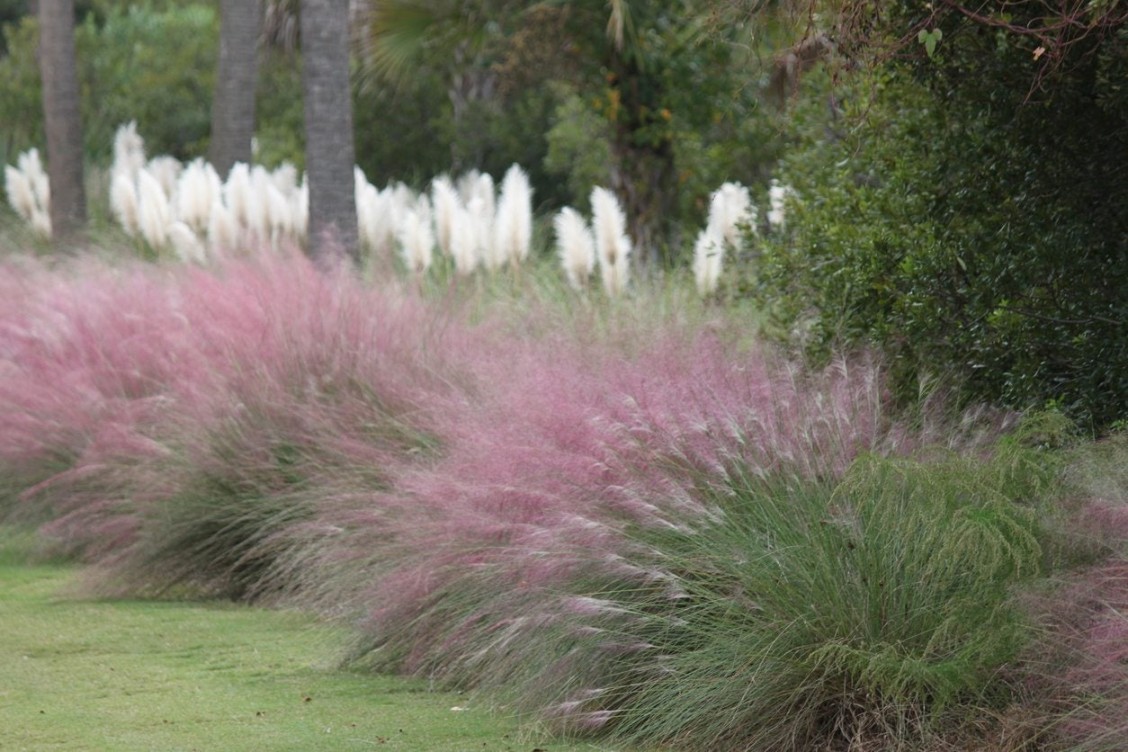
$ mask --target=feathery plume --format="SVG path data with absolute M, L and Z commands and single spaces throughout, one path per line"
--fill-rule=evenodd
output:
M 431 197 L 434 210 L 435 233 L 439 248 L 444 254 L 452 255 L 452 249 L 455 215 L 462 207 L 462 202 L 457 191 L 448 176 L 442 175 L 433 179 L 431 187 Z
M 174 220 L 168 230 L 169 241 L 178 259 L 185 263 L 205 264 L 207 258 L 206 251 L 195 232 L 187 223 L 181 220 Z
M 224 203 L 230 210 L 237 224 L 243 228 L 248 227 L 252 189 L 250 168 L 247 164 L 239 162 L 233 165 L 223 188 Z
M 118 127 L 114 135 L 112 174 L 116 176 L 120 174 L 127 176 L 131 181 L 136 181 L 138 173 L 144 168 L 146 162 L 143 139 L 138 135 L 136 121 L 131 121 Z
M 476 269 L 479 259 L 478 255 L 479 235 L 478 228 L 475 223 L 475 218 L 469 208 L 458 205 L 453 208 L 451 222 L 450 253 L 454 260 L 456 272 L 461 275 L 469 275 Z
M 232 211 L 217 198 L 214 202 L 209 214 L 209 221 L 207 231 L 207 243 L 213 255 L 219 252 L 224 252 L 234 250 L 239 243 L 240 229 Z
M 160 155 L 149 160 L 146 168 L 152 176 L 156 178 L 166 197 L 170 197 L 174 195 L 179 178 L 184 166 L 174 157 L 167 155 Z
M 576 290 L 584 289 L 594 269 L 596 259 L 595 250 L 595 241 L 586 221 L 576 210 L 570 207 L 565 207 L 554 217 L 554 227 L 557 240 L 557 247 L 561 262 L 569 283 Z
M 737 253 L 743 248 L 742 228 L 748 228 L 755 232 L 756 211 L 751 201 L 749 190 L 744 186 L 735 182 L 726 182 L 711 195 L 708 223 L 707 227 L 722 238 L 724 242 Z
M 626 232 L 626 220 L 621 207 L 615 195 L 610 191 L 601 187 L 595 187 L 591 194 L 591 202 L 593 213 L 593 231 L 602 280 L 606 292 L 613 297 L 617 296 L 625 290 L 629 277 L 629 256 L 631 249 L 631 244 Z
M 184 223 L 194 231 L 201 231 L 207 228 L 211 208 L 218 195 L 215 191 L 217 186 L 210 178 L 208 169 L 214 174 L 214 170 L 203 158 L 197 158 L 187 165 L 180 174 L 173 203 L 176 218 Z
M 695 242 L 693 267 L 698 291 L 704 297 L 716 291 L 722 267 L 725 243 L 723 237 L 711 226 L 701 231 Z
M 5 165 L 5 185 L 8 202 L 20 217 L 26 222 L 30 223 L 35 212 L 36 202 L 30 181 L 17 166 Z
M 532 190 L 527 176 L 519 165 L 514 164 L 509 169 L 503 179 L 494 226 L 494 248 L 490 258 L 495 265 L 506 262 L 516 265 L 528 257 L 532 236 Z
M 140 232 L 138 196 L 135 178 L 124 172 L 113 172 L 111 180 L 110 205 L 112 213 L 128 236 L 134 237 Z
M 431 227 L 429 207 L 419 205 L 416 209 L 410 210 L 404 215 L 398 231 L 398 237 L 404 260 L 409 270 L 418 275 L 429 269 L 433 258 L 434 237 Z
M 138 174 L 138 210 L 139 228 L 143 237 L 149 245 L 156 249 L 164 247 L 168 241 L 168 232 L 171 216 L 168 198 L 158 179 L 150 173 L 148 169 L 142 169 Z
M 50 188 L 49 179 L 41 161 L 38 149 L 32 148 L 19 156 L 17 163 L 20 170 L 26 177 L 28 181 L 35 200 L 36 211 L 49 216 L 50 198 Z

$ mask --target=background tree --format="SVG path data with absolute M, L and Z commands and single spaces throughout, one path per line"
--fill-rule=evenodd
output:
M 48 172 L 51 188 L 50 212 L 53 231 L 56 237 L 65 238 L 85 224 L 86 218 L 83 161 L 83 134 L 76 64 L 73 0 L 40 0 L 38 7 L 40 34 L 40 68 L 42 80 L 42 97 L 47 147 Z
M 353 171 L 355 166 L 349 63 L 349 0 L 302 0 L 300 8 L 300 30 L 302 53 L 303 100 L 306 138 L 306 171 L 309 188 L 309 233 L 310 255 L 321 264 L 330 264 L 332 255 L 344 251 L 355 261 L 359 260 L 357 217 L 355 203 Z
M 817 350 L 841 343 L 877 342 L 892 354 L 910 390 L 923 372 L 957 374 L 968 396 L 1021 408 L 1055 404 L 1096 432 L 1128 416 L 1128 236 L 1128 87 L 1128 10 L 1123 3 L 1064 4 L 988 2 L 969 7 L 958 3 L 889 3 L 864 26 L 857 22 L 872 5 L 861 0 L 842 5 L 843 15 L 825 19 L 840 54 L 859 64 L 857 74 L 826 88 L 823 74 L 809 76 L 793 110 L 806 135 L 782 163 L 783 176 L 800 194 L 787 235 L 776 236 L 765 254 L 760 279 L 788 331 L 806 331 Z
M 223 179 L 235 162 L 250 163 L 252 156 L 252 142 L 255 126 L 255 94 L 257 79 L 257 50 L 263 15 L 263 6 L 261 0 L 221 0 L 219 50 L 213 98 L 209 160 Z

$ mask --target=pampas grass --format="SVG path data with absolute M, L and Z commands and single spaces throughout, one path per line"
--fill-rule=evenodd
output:
M 693 268 L 697 288 L 700 295 L 705 296 L 712 294 L 716 291 L 722 269 L 725 243 L 723 237 L 712 229 L 710 226 L 701 231 L 695 242 Z
M 602 282 L 606 293 L 611 297 L 618 297 L 624 292 L 629 281 L 631 242 L 626 233 L 626 219 L 618 200 L 612 192 L 602 187 L 595 187 L 590 195 L 593 214 L 593 229 Z
M 575 210 L 567 206 L 554 217 L 554 228 L 556 233 L 558 254 L 568 282 L 576 290 L 585 289 L 595 266 L 596 258 L 594 239 L 585 219 Z
M 20 217 L 32 227 L 36 234 L 45 239 L 50 239 L 52 235 L 50 215 L 50 190 L 48 178 L 40 160 L 38 150 L 33 148 L 19 155 L 16 166 L 5 165 L 5 187 L 9 203 Z
M 171 213 L 169 199 L 159 179 L 146 168 L 138 172 L 138 221 L 140 232 L 144 240 L 155 250 L 163 249 L 169 242 L 168 232 L 171 221 Z
M 503 179 L 498 200 L 494 228 L 494 238 L 492 250 L 486 256 L 487 268 L 495 269 L 506 263 L 515 266 L 526 260 L 529 254 L 532 238 L 532 190 L 527 176 L 520 166 L 514 164 L 507 171 Z

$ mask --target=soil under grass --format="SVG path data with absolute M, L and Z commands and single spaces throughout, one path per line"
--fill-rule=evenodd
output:
M 429 691 L 425 683 L 333 669 L 336 635 L 301 615 L 213 603 L 94 601 L 69 597 L 64 593 L 76 570 L 68 567 L 22 565 L 0 559 L 0 751 L 46 750 L 127 752 L 133 750 L 268 751 L 403 750 L 465 752 L 484 750 L 574 752 L 607 748 L 530 737 L 512 721 L 460 695 Z

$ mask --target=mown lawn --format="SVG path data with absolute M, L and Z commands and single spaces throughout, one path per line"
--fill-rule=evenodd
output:
M 492 712 L 461 695 L 429 691 L 425 683 L 334 669 L 335 634 L 301 615 L 216 603 L 93 601 L 70 597 L 65 592 L 75 570 L 69 567 L 29 566 L 0 562 L 0 750 L 128 751 L 132 750 L 269 751 L 405 750 L 465 752 L 481 750 L 574 752 L 606 748 L 535 738 L 519 730 L 514 720 Z

